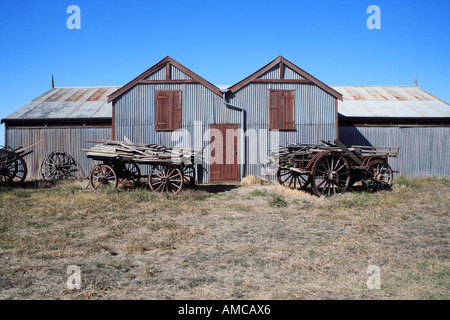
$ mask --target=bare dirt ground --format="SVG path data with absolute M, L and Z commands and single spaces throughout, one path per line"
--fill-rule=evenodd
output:
M 54 184 L 30 182 L 21 190 L 0 191 L 0 299 L 450 299 L 449 222 L 450 200 L 450 179 L 400 179 L 396 180 L 393 190 L 375 194 L 351 193 L 320 199 L 303 192 L 289 190 L 278 185 L 236 186 L 201 186 L 194 190 L 186 190 L 176 196 L 155 194 L 146 189 L 97 192 L 84 190 L 85 181 L 62 182 Z M 82 283 L 80 290 L 69 291 L 66 286 L 68 265 L 80 266 Z M 369 265 L 380 266 L 381 289 L 368 290 L 366 283 L 369 276 L 366 272 Z

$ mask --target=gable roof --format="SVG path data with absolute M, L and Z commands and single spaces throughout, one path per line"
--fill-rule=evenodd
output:
M 266 80 L 270 82 L 281 82 L 292 83 L 296 82 L 301 83 L 313 83 L 318 86 L 331 95 L 340 100 L 342 100 L 342 95 L 338 92 L 329 86 L 325 84 L 305 71 L 281 56 L 280 56 L 265 66 L 244 79 L 229 88 L 230 91 L 234 93 L 243 87 L 251 82 L 257 81 L 258 82 L 264 81 Z M 291 69 L 295 72 L 299 74 L 303 79 L 284 79 L 283 75 L 284 71 L 284 65 Z M 279 76 L 275 79 L 258 79 L 276 66 L 279 66 Z
M 371 117 L 394 118 L 450 118 L 450 105 L 446 102 L 436 97 L 422 89 L 416 86 L 333 86 L 333 88 L 343 93 L 343 101 L 338 102 L 338 111 L 341 117 Z
M 107 96 L 117 90 L 120 87 L 70 87 L 60 88 L 56 87 L 49 90 L 40 96 L 30 102 L 18 110 L 1 120 L 1 122 L 16 121 L 28 121 L 47 120 L 51 119 L 58 120 L 65 120 L 69 119 L 76 120 L 86 119 L 93 120 L 99 120 L 110 119 L 112 115 L 112 111 L 111 104 L 107 102 Z
M 108 103 L 111 102 L 128 91 L 135 86 L 140 83 L 151 83 L 199 83 L 203 85 L 218 95 L 223 97 L 223 93 L 217 87 L 212 84 L 189 69 L 179 63 L 171 57 L 168 56 L 162 60 L 125 85 L 113 93 L 108 97 Z M 186 74 L 189 79 L 183 80 L 176 80 L 170 79 L 170 70 L 171 65 Z M 162 68 L 166 68 L 165 80 L 145 80 L 150 76 L 155 73 L 161 70 Z

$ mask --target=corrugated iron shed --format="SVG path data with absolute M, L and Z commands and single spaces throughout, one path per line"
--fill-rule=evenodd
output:
M 11 120 L 22 120 L 61 119 L 103 119 L 112 117 L 112 106 L 107 101 L 109 95 L 121 87 L 67 87 L 65 88 L 53 88 L 32 101 L 20 109 L 11 114 L 2 120 L 2 123 Z
M 346 117 L 352 117 L 409 118 L 450 118 L 450 105 L 446 102 L 434 96 L 422 89 L 416 86 L 333 86 L 331 87 L 343 95 L 343 101 L 338 101 L 338 110 L 340 115 Z

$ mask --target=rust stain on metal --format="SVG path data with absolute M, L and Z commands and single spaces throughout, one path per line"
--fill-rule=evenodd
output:
M 388 98 L 381 94 L 378 90 L 374 88 L 373 91 L 374 89 L 374 93 L 375 92 L 385 100 L 388 100 Z
M 64 94 L 64 90 L 60 90 L 58 91 L 54 94 L 47 98 L 44 102 L 51 102 L 56 101 Z
M 419 92 L 415 90 L 413 95 L 417 100 L 422 101 L 427 101 L 434 100 L 431 97 L 423 95 Z
M 365 88 L 368 93 L 376 100 L 387 100 L 386 97 L 385 97 L 373 88 L 367 87 L 369 88 Z
M 80 99 L 87 91 L 87 89 L 81 89 L 76 92 L 71 96 L 64 101 L 79 101 L 82 99 Z
M 87 101 L 99 101 L 101 97 L 105 94 L 107 90 L 102 88 L 103 89 L 98 89 L 92 96 L 87 99 Z

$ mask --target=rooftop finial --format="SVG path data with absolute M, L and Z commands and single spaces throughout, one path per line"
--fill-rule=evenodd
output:
M 414 85 L 417 86 L 417 77 L 415 72 L 414 81 Z
M 54 77 L 52 73 L 52 88 L 56 87 L 54 85 Z

